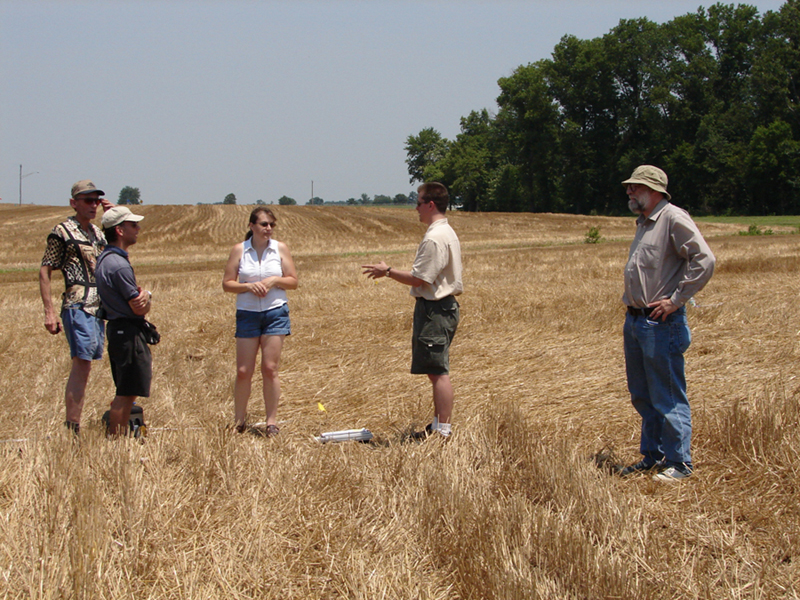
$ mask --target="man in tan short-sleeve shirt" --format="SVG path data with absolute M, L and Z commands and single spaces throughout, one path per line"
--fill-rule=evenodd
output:
M 391 267 L 382 261 L 376 264 L 362 266 L 364 274 L 373 279 L 388 277 L 411 287 L 410 293 L 416 300 L 412 341 L 412 373 L 428 375 L 433 387 L 434 418 L 420 437 L 437 434 L 447 438 L 451 432 L 451 419 L 454 395 L 449 375 L 449 347 L 459 323 L 459 305 L 455 297 L 463 292 L 460 243 L 457 236 L 444 215 L 449 205 L 449 195 L 445 186 L 439 183 L 425 183 L 418 188 L 417 210 L 420 221 L 429 226 L 419 247 L 411 271 L 402 271 Z

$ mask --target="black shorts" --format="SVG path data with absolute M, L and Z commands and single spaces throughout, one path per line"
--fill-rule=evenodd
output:
M 108 354 L 110 361 L 113 379 L 116 386 L 116 396 L 130 396 L 149 397 L 152 375 L 152 359 L 150 350 L 140 325 L 135 319 L 118 319 L 107 322 L 106 338 L 108 342 Z
M 432 301 L 421 298 L 417 298 L 414 315 L 412 346 L 412 356 L 411 373 L 416 374 L 445 375 L 449 373 L 449 346 L 455 334 L 459 321 L 459 305 L 454 296 L 450 296 L 437 301 Z

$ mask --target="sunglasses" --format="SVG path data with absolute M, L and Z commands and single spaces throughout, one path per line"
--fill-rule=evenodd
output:
M 99 198 L 91 198 L 83 197 L 81 198 L 85 203 L 90 204 L 94 204 L 96 205 L 101 203 L 101 199 Z
M 274 222 L 268 222 L 264 221 L 266 222 L 258 222 L 257 224 L 262 227 L 267 228 L 265 227 L 270 227 L 274 229 L 276 227 L 276 223 Z

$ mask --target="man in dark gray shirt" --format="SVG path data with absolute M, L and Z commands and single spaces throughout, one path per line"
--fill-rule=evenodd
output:
M 102 225 L 108 245 L 98 259 L 96 270 L 97 287 L 108 322 L 106 333 L 112 373 L 116 388 L 116 394 L 109 411 L 108 434 L 115 435 L 124 433 L 130 418 L 131 410 L 136 397 L 149 397 L 152 374 L 152 359 L 143 328 L 144 317 L 151 309 L 151 294 L 137 285 L 135 274 L 129 261 L 127 249 L 136 242 L 140 229 L 139 223 L 144 217 L 132 213 L 127 207 L 117 206 L 103 214 Z
M 623 332 L 628 386 L 633 404 L 642 419 L 640 451 L 644 459 L 621 470 L 623 476 L 645 471 L 657 470 L 656 481 L 677 481 L 692 475 L 693 469 L 690 449 L 691 435 L 691 414 L 687 396 L 683 355 L 690 345 L 691 337 L 685 314 L 685 303 L 704 287 L 714 273 L 715 257 L 688 213 L 670 203 L 671 197 L 667 190 L 668 176 L 658 167 L 643 164 L 624 182 L 631 211 L 638 215 L 636 232 L 625 269 L 623 301 L 628 309 Z

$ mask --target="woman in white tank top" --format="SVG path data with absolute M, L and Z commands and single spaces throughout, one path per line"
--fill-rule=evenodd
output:
M 263 393 L 266 415 L 267 437 L 278 434 L 277 411 L 280 394 L 278 367 L 285 336 L 291 334 L 286 290 L 296 289 L 298 284 L 297 274 L 288 246 L 272 238 L 277 221 L 273 212 L 266 207 L 257 207 L 250 213 L 249 230 L 244 242 L 234 245 L 226 265 L 223 278 L 223 290 L 237 295 L 236 328 L 237 370 L 234 393 L 235 423 L 238 433 L 246 431 L 247 408 L 259 347 L 261 351 L 261 370 L 263 378 Z

